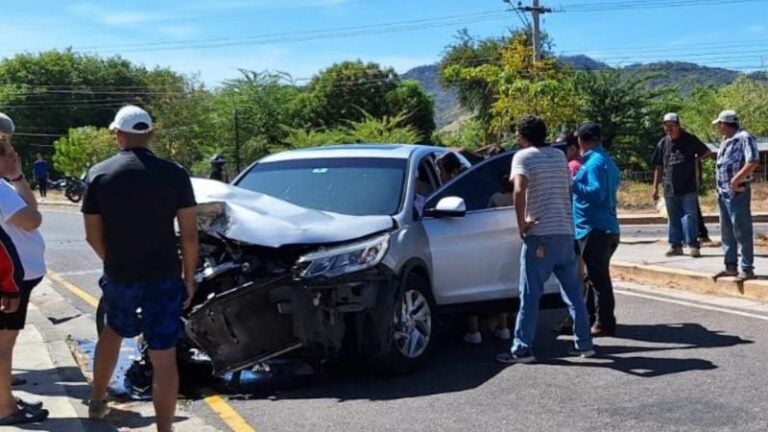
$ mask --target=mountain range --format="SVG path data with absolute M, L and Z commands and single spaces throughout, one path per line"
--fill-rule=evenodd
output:
M 722 68 L 704 66 L 692 63 L 668 61 L 642 64 L 638 63 L 620 67 L 614 67 L 584 55 L 558 57 L 562 62 L 578 70 L 617 70 L 627 74 L 659 73 L 659 76 L 652 78 L 649 82 L 650 87 L 657 87 L 669 84 L 675 84 L 681 93 L 688 93 L 695 87 L 708 85 L 719 87 L 730 84 L 743 73 L 738 71 Z M 440 84 L 437 64 L 416 67 L 401 75 L 403 79 L 418 81 L 427 92 L 432 95 L 435 101 L 435 118 L 438 128 L 442 128 L 468 115 L 465 110 L 460 107 L 455 90 L 445 90 Z M 755 79 L 768 80 L 768 72 L 757 72 L 749 75 Z

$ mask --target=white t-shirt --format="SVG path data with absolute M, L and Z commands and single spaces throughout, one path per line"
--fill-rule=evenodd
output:
M 513 157 L 511 173 L 511 179 L 520 174 L 528 179 L 526 219 L 539 221 L 528 231 L 532 235 L 542 236 L 551 235 L 573 235 L 573 221 L 571 204 L 570 187 L 571 180 L 565 155 L 562 151 L 556 148 L 547 147 L 531 147 L 518 151 Z
M 42 236 L 38 230 L 25 230 L 7 222 L 18 212 L 28 206 L 18 194 L 13 186 L 5 180 L 0 180 L 0 226 L 8 235 L 16 248 L 24 270 L 24 281 L 42 278 L 46 273 L 46 269 L 44 256 L 45 250 L 45 244 Z

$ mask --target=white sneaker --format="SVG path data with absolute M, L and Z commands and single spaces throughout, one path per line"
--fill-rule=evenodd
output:
M 465 334 L 463 340 L 468 343 L 477 345 L 482 343 L 482 336 L 480 332 L 479 331 L 477 332 L 469 332 Z
M 593 349 L 590 349 L 586 350 L 574 350 L 570 352 L 571 355 L 576 356 L 583 358 L 592 358 L 596 356 L 596 351 Z
M 494 334 L 497 338 L 501 340 L 510 340 L 511 338 L 511 333 L 509 328 L 504 328 L 506 329 L 496 330 Z

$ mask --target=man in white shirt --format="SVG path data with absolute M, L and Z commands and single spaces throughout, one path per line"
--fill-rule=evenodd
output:
M 11 391 L 12 381 L 12 353 L 19 330 L 23 329 L 31 291 L 42 279 L 46 271 L 44 259 L 44 245 L 43 238 L 37 230 L 42 220 L 33 191 L 23 177 L 19 156 L 11 145 L 11 136 L 14 131 L 13 121 L 7 116 L 0 113 L 0 197 L 0 426 L 37 422 L 45 420 L 48 416 L 48 411 L 43 409 L 41 403 L 29 403 L 14 397 Z

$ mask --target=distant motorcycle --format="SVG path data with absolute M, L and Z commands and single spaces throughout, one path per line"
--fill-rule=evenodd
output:
M 85 183 L 82 179 L 72 178 L 70 177 L 65 180 L 64 190 L 64 194 L 71 202 L 76 203 L 81 202 L 85 189 Z

